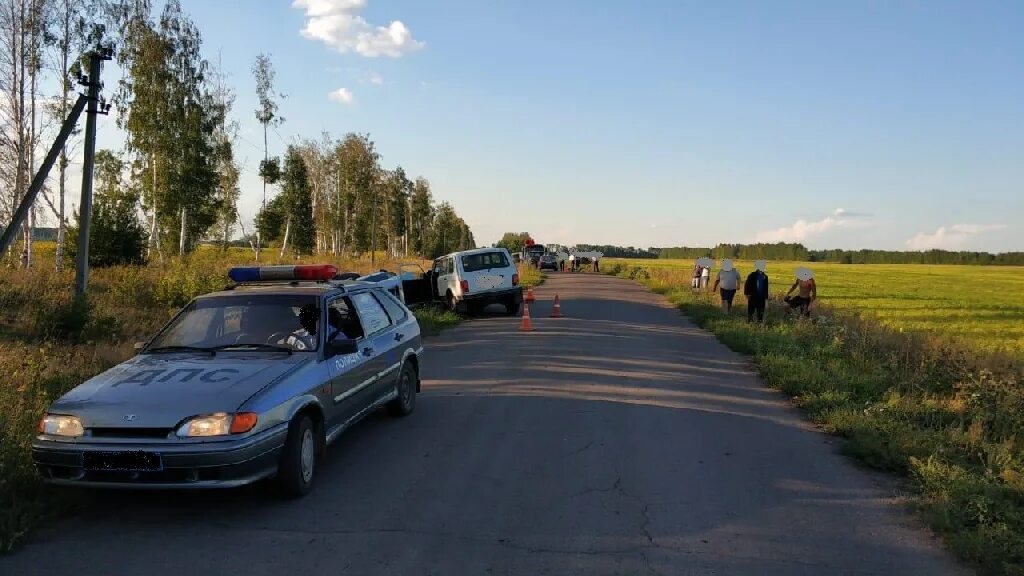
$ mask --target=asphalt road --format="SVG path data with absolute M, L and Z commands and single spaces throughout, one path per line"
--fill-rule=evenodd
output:
M 656 574 L 665 575 L 966 575 L 905 509 L 888 479 L 860 470 L 838 454 L 836 441 L 809 428 L 779 394 L 764 389 L 742 360 L 672 310 L 663 299 L 630 282 L 604 276 L 554 274 L 540 290 L 533 311 L 535 333 L 518 332 L 518 319 L 495 317 L 472 320 L 429 341 L 425 385 L 415 414 L 401 421 L 377 414 L 345 435 L 330 449 L 315 492 L 301 501 L 275 501 L 259 487 L 219 493 L 97 493 L 80 513 L 39 533 L 23 551 L 0 559 L 2 575 L 66 574 L 85 575 L 313 574 L 476 575 Z M 546 319 L 555 292 L 561 295 L 565 320 Z

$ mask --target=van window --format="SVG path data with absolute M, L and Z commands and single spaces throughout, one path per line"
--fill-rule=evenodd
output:
M 453 273 L 452 266 L 452 258 L 444 258 L 436 261 L 434 267 L 434 269 L 438 275 L 444 275 Z
M 510 265 L 504 252 L 497 251 L 486 252 L 462 256 L 462 267 L 465 272 L 471 272 L 493 268 L 506 268 Z

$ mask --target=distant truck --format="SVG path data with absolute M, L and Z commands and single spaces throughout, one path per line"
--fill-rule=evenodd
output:
M 521 261 L 533 267 L 538 267 L 540 258 L 546 253 L 546 246 L 539 244 L 529 244 L 522 249 L 521 257 Z

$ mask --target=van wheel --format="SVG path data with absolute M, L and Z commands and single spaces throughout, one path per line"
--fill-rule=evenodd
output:
M 513 297 L 506 298 L 504 305 L 506 310 L 506 314 L 509 316 L 515 316 L 518 314 L 520 306 L 519 302 Z
M 316 437 L 316 429 L 309 415 L 304 414 L 292 421 L 279 466 L 278 475 L 278 485 L 283 496 L 290 498 L 299 498 L 309 493 L 313 487 L 318 449 L 318 441 Z

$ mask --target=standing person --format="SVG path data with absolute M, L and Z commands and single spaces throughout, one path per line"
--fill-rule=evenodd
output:
M 600 272 L 599 265 L 599 260 L 596 256 L 593 259 L 593 271 L 596 272 Z
M 784 297 L 785 307 L 787 315 L 793 310 L 806 317 L 810 316 L 810 304 L 815 301 L 817 296 L 816 289 L 816 284 L 814 278 L 813 273 L 810 269 L 801 267 L 795 271 L 796 279 L 794 283 Z M 799 287 L 798 295 L 794 297 L 789 296 Z
M 710 277 L 710 267 L 704 266 L 701 271 L 700 286 L 702 290 L 707 288 L 709 283 Z
M 702 267 L 699 263 L 695 263 L 693 273 L 692 281 L 691 286 L 694 291 L 698 290 L 700 286 L 700 280 L 702 271 Z
M 560 254 L 558 257 L 558 261 L 559 269 L 562 272 L 566 271 L 565 270 L 565 260 Z
M 575 271 L 575 255 L 571 253 L 569 256 L 569 265 L 570 271 Z
M 747 319 L 748 323 L 753 321 L 754 313 L 757 312 L 758 323 L 763 323 L 766 304 L 769 294 L 769 284 L 768 277 L 766 273 L 766 260 L 757 260 L 755 263 L 755 271 L 748 275 L 744 285 L 744 294 L 748 300 Z
M 726 314 L 731 314 L 732 303 L 740 281 L 740 273 L 735 269 L 731 260 L 727 259 L 722 262 L 722 268 L 716 277 L 713 290 L 720 290 L 720 294 L 722 307 Z

